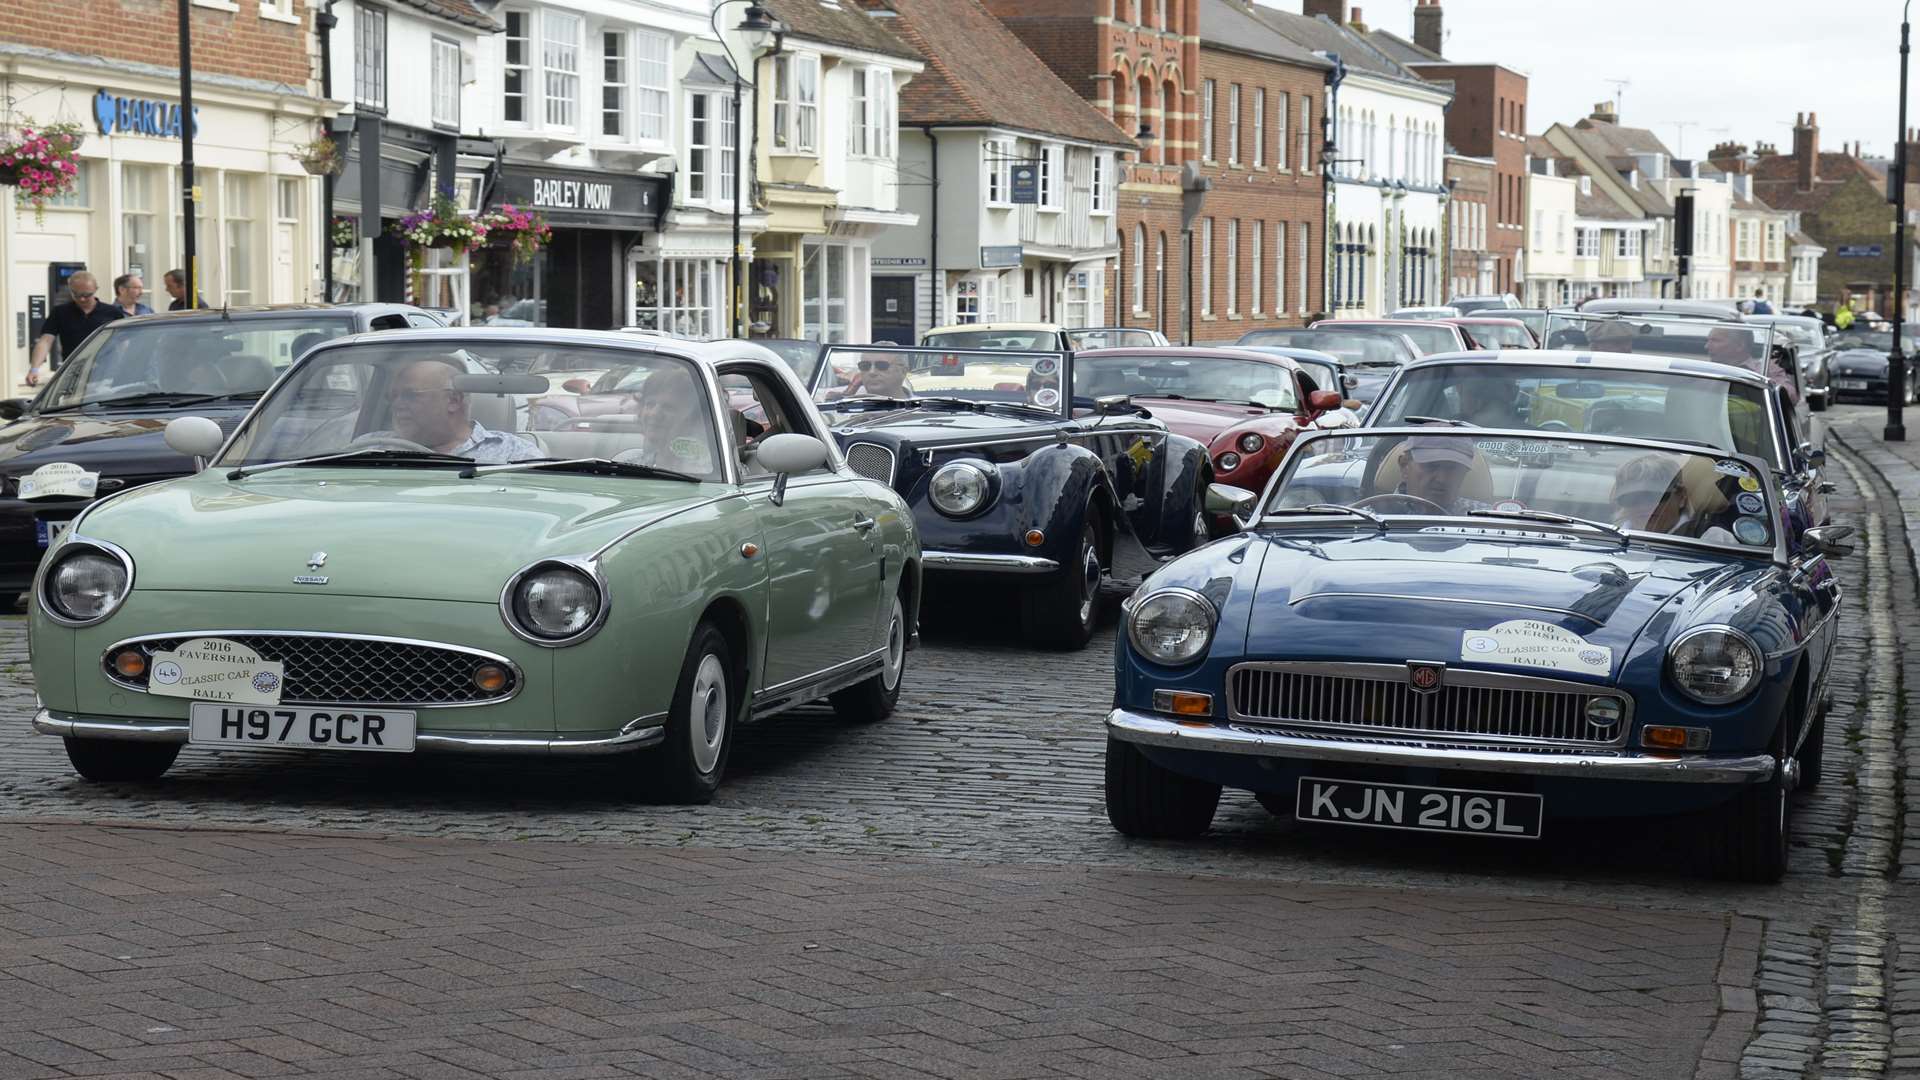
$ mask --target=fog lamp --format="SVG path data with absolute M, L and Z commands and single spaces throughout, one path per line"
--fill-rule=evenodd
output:
M 1210 694 L 1186 691 L 1164 690 L 1154 690 L 1153 701 L 1155 710 L 1159 712 L 1189 716 L 1211 716 L 1213 711 L 1213 700 Z
M 1024 539 L 1029 546 L 1037 547 L 1042 545 L 1045 540 L 1045 535 L 1042 530 L 1034 529 L 1026 532 Z
M 113 670 L 122 677 L 131 680 L 138 679 L 146 675 L 148 667 L 147 656 L 139 648 L 129 647 L 118 651 L 112 658 Z
M 488 693 L 496 693 L 505 689 L 509 682 L 509 673 L 499 665 L 483 664 L 475 669 L 472 676 L 474 687 Z
M 1704 750 L 1710 745 L 1711 731 L 1705 728 L 1673 726 L 1649 726 L 1642 731 L 1641 744 L 1649 748 L 1673 750 Z

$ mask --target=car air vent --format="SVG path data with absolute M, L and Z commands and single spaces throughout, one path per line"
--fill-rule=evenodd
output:
M 859 442 L 848 447 L 845 454 L 848 464 L 856 474 L 868 479 L 891 485 L 896 461 L 894 451 L 875 443 Z

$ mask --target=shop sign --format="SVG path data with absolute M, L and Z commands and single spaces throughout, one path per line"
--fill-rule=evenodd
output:
M 1011 166 L 1011 203 L 1016 204 L 1038 204 L 1039 166 L 1037 162 L 1020 162 Z
M 94 115 L 101 134 L 142 135 L 169 138 L 180 138 L 182 134 L 181 108 L 176 102 L 118 96 L 103 88 L 94 96 Z M 201 134 L 197 122 L 198 106 L 193 109 L 193 133 L 196 138 Z
M 1882 257 L 1884 253 L 1883 245 L 1879 244 L 1869 245 L 1839 245 L 1838 250 L 1838 257 L 1866 257 L 1875 258 Z
M 547 170 L 527 170 L 503 167 L 492 198 L 495 205 L 507 203 L 544 212 L 556 223 L 577 224 L 601 224 L 619 227 L 631 227 L 656 221 L 664 201 L 665 183 L 663 179 Z
M 983 246 L 980 250 L 980 269 L 1000 269 L 1017 267 L 1021 264 L 1024 253 L 1022 245 L 1004 245 L 1000 246 Z
M 888 257 L 874 256 L 870 261 L 872 268 L 911 268 L 924 267 L 928 264 L 926 257 Z

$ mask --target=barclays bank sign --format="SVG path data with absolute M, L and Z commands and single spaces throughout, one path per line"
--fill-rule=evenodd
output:
M 105 89 L 99 89 L 93 100 L 95 120 L 102 135 L 142 135 L 166 138 L 180 138 L 182 133 L 182 110 L 176 102 L 118 96 Z M 197 105 L 193 111 L 193 135 L 198 138 Z

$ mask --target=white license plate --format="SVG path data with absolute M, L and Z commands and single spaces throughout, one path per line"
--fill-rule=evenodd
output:
M 196 702 L 190 706 L 189 743 L 196 745 L 239 746 L 398 752 L 411 752 L 415 749 L 416 714 L 411 711 L 381 709 L 369 710 L 351 706 L 327 707 L 265 706 Z
M 1497 837 L 1539 839 L 1544 803 L 1540 795 L 1303 777 L 1297 783 L 1296 816 L 1303 820 L 1380 828 L 1476 834 Z
M 1835 381 L 1836 388 L 1846 390 L 1863 390 L 1867 388 L 1867 382 L 1863 380 L 1841 379 Z
M 36 520 L 36 529 L 38 545 L 43 548 L 49 547 L 56 543 L 71 523 L 71 520 L 56 521 Z

